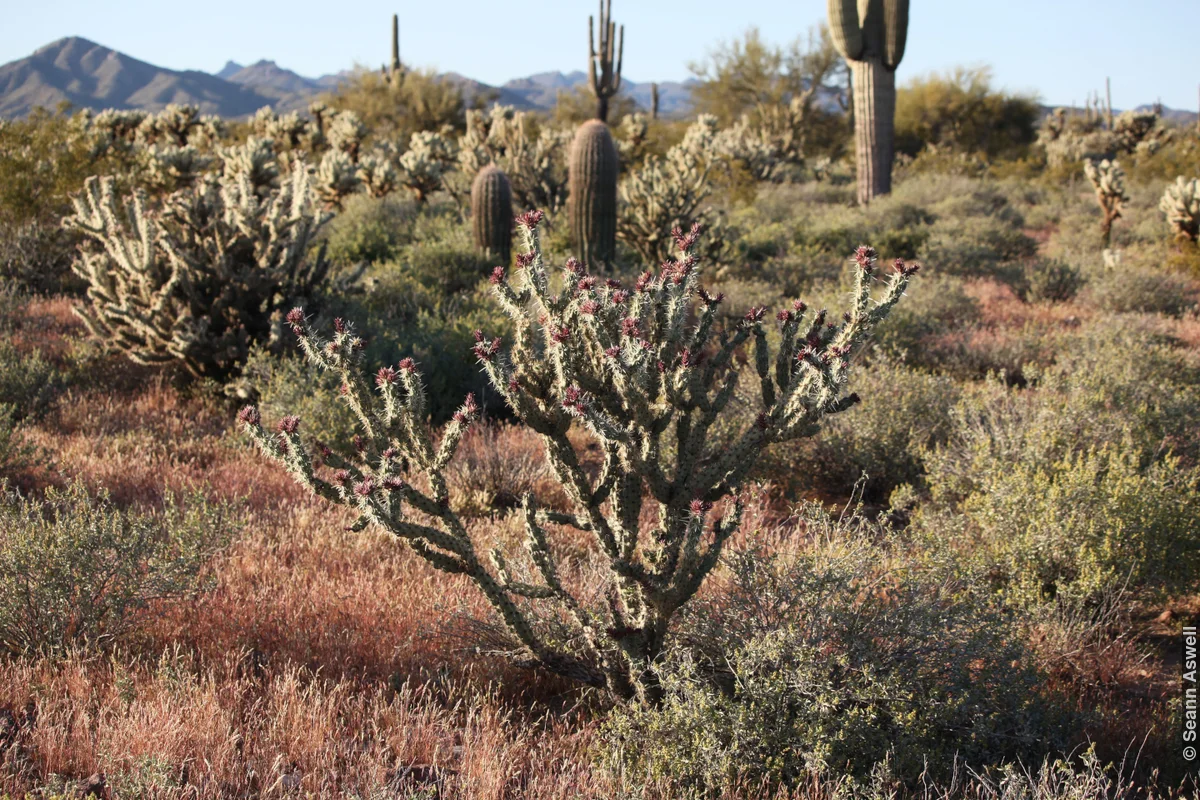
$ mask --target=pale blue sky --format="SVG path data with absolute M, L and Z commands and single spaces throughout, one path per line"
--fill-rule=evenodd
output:
M 390 14 L 401 14 L 402 54 L 406 63 L 455 71 L 492 84 L 542 71 L 583 69 L 585 61 L 586 16 L 597 8 L 593 0 L 428 0 L 288 1 L 224 0 L 166 3 L 159 0 L 121 0 L 116 3 L 73 0 L 3 0 L 0 15 L 0 63 L 5 63 L 63 36 L 79 35 L 152 63 L 176 69 L 219 70 L 228 58 L 246 64 L 264 57 L 310 77 L 360 64 L 376 66 L 388 58 Z M 1081 103 L 1089 90 L 1102 89 L 1106 74 L 1112 77 L 1114 105 L 1119 108 L 1160 100 L 1170 107 L 1195 110 L 1200 79 L 1200 0 L 912 0 L 910 32 L 899 79 L 959 65 L 991 64 L 998 84 L 1008 89 L 1037 91 L 1048 104 Z M 614 17 L 627 25 L 625 74 L 636 81 L 686 78 L 688 62 L 701 57 L 715 44 L 757 24 L 770 39 L 784 43 L 825 17 L 825 0 L 614 0 Z

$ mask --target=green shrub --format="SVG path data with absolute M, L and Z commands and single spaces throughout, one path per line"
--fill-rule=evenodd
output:
M 901 359 L 907 363 L 930 366 L 926 344 L 931 337 L 959 330 L 978 321 L 980 314 L 978 302 L 963 291 L 963 279 L 947 275 L 934 275 L 923 281 L 919 289 L 911 293 L 905 304 L 894 312 L 876 334 L 875 347 L 889 356 Z
M 12 652 L 56 650 L 78 643 L 105 645 L 128 633 L 136 624 L 138 614 L 156 600 L 188 594 L 202 587 L 201 570 L 208 558 L 229 539 L 233 526 L 227 509 L 213 506 L 197 495 L 183 505 L 169 500 L 162 514 L 141 514 L 115 509 L 103 494 L 94 502 L 80 483 L 63 490 L 49 490 L 43 502 L 9 495 L 0 508 L 0 648 Z
M 1014 270 L 1005 268 L 1009 263 L 1036 255 L 1037 244 L 1017 227 L 998 217 L 961 217 L 950 215 L 939 215 L 938 221 L 931 226 L 928 239 L 920 255 L 922 262 L 934 272 L 972 277 L 997 276 L 1011 281 Z
M 1079 269 L 1064 261 L 1057 259 L 1038 259 L 1026 267 L 1023 284 L 1019 287 L 1022 298 L 1032 302 L 1067 302 L 1074 299 L 1085 281 Z
M 363 263 L 370 264 L 389 261 L 397 257 L 402 246 L 411 241 L 411 228 L 416 215 L 416 206 L 411 200 L 393 195 L 383 198 L 376 198 L 366 194 L 355 194 L 346 199 L 343 209 L 327 226 L 328 257 L 335 266 L 346 268 Z
M 668 690 L 662 708 L 621 710 L 606 725 L 609 759 L 628 773 L 674 786 L 684 795 L 715 795 L 735 784 L 794 785 L 812 775 L 865 777 L 884 762 L 905 782 L 924 773 L 935 780 L 946 777 L 956 759 L 985 764 L 1034 757 L 1064 744 L 1070 719 L 1044 691 L 1014 628 L 1001 613 L 928 570 L 898 560 L 887 544 L 888 532 L 854 515 L 837 519 L 811 506 L 800 515 L 815 544 L 806 552 L 790 557 L 745 550 L 731 555 L 729 587 L 695 604 L 662 670 Z
M 1155 313 L 1173 317 L 1180 317 L 1197 305 L 1197 294 L 1194 282 L 1183 276 L 1154 269 L 1108 269 L 1089 283 L 1088 300 L 1104 310 L 1117 313 Z

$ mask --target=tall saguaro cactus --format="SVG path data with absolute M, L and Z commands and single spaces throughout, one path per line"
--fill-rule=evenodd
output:
M 480 170 L 473 182 L 471 192 L 471 212 L 475 243 L 478 248 L 500 261 L 506 268 L 510 262 L 513 222 L 512 186 L 505 173 L 494 165 L 489 165 Z
M 853 85 L 858 195 L 859 203 L 868 203 L 875 197 L 890 193 L 894 152 L 895 70 L 903 57 L 908 24 L 909 0 L 828 0 L 829 25 L 835 46 L 850 65 Z
M 612 264 L 615 249 L 617 210 L 617 185 L 619 166 L 619 155 L 608 126 L 601 120 L 590 120 L 580 126 L 572 144 L 569 163 L 569 212 L 571 233 L 578 258 L 585 264 L 597 269 Z
M 619 33 L 611 18 L 611 0 L 600 0 L 600 15 L 599 40 L 595 37 L 594 18 L 589 15 L 589 70 L 588 75 L 589 87 L 597 99 L 597 119 L 607 123 L 609 100 L 620 90 L 623 53 L 624 25 L 620 26 Z
M 392 33 L 391 62 L 389 66 L 381 69 L 385 81 L 397 88 L 404 80 L 404 70 L 400 59 L 399 36 L 399 25 L 398 14 L 393 14 Z

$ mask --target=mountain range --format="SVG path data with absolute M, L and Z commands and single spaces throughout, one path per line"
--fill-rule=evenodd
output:
M 281 112 L 303 109 L 319 94 L 335 89 L 352 71 L 309 78 L 264 59 L 248 66 L 229 61 L 216 75 L 199 71 L 178 71 L 152 65 L 80 37 L 67 37 L 42 47 L 29 56 L 0 66 L 0 118 L 22 118 L 38 107 L 52 109 L 65 101 L 74 107 L 98 110 L 108 108 L 158 110 L 171 103 L 196 105 L 204 113 L 233 118 L 246 116 L 267 105 Z M 526 110 L 549 110 L 554 107 L 558 92 L 586 84 L 586 74 L 580 72 L 548 72 L 513 80 L 496 87 L 451 72 L 442 76 L 458 84 L 468 100 L 485 92 L 501 103 Z M 666 115 L 682 113 L 689 107 L 689 82 L 660 82 L 660 111 Z M 651 84 L 624 80 L 623 91 L 644 108 L 649 108 Z

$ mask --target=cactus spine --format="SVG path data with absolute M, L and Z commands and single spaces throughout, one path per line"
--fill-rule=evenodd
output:
M 569 168 L 569 212 L 571 232 L 578 258 L 585 264 L 595 267 L 611 265 L 615 251 L 617 188 L 619 161 L 617 149 L 608 127 L 602 120 L 591 120 L 580 126 L 572 143 Z
M 624 25 L 619 28 L 619 38 L 615 37 L 617 30 L 611 19 L 611 0 L 600 0 L 600 24 L 599 39 L 597 43 L 594 28 L 594 18 L 589 15 L 589 70 L 588 75 L 589 87 L 597 99 L 597 119 L 607 123 L 609 99 L 618 93 L 621 85 L 621 74 L 623 55 L 623 43 Z M 614 70 L 614 41 L 616 44 Z
M 503 171 L 494 165 L 489 165 L 481 169 L 473 182 L 471 192 L 471 203 L 473 230 L 476 246 L 493 257 L 499 258 L 503 266 L 507 266 L 510 261 L 513 221 L 512 188 L 509 180 Z
M 888 194 L 891 188 L 891 174 L 894 152 L 895 70 L 903 56 L 907 33 L 909 0 L 828 0 L 829 25 L 835 46 L 851 66 L 853 87 L 858 193 L 859 203 L 866 203 L 878 196 Z

